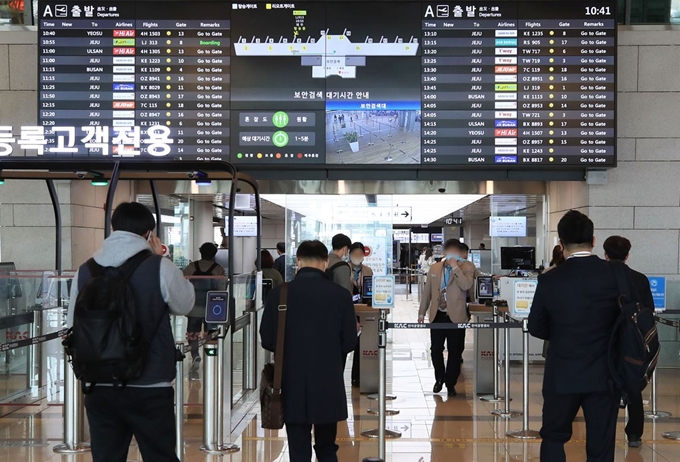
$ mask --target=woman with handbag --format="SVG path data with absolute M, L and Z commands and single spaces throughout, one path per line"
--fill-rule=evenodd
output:
M 346 390 L 344 380 L 344 364 L 347 354 L 354 350 L 357 340 L 357 330 L 353 302 L 349 292 L 326 278 L 325 273 L 329 252 L 321 241 L 304 241 L 298 248 L 296 256 L 298 271 L 294 280 L 272 290 L 267 299 L 260 329 L 261 342 L 264 349 L 274 352 L 276 363 L 265 367 L 261 389 L 262 427 L 270 429 L 280 429 L 285 424 L 288 439 L 290 462 L 310 462 L 312 458 L 312 427 L 314 430 L 314 448 L 318 462 L 337 462 L 337 423 L 348 418 Z

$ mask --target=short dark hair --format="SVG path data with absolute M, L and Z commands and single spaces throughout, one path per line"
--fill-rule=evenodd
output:
M 285 253 L 286 246 L 285 242 L 278 242 L 276 245 L 277 250 L 283 253 Z
M 626 238 L 621 236 L 611 236 L 606 239 L 603 245 L 604 250 L 607 256 L 610 260 L 623 261 L 627 258 L 630 252 L 632 246 L 630 241 Z
M 332 248 L 334 251 L 339 250 L 345 247 L 351 247 L 352 243 L 350 238 L 344 234 L 336 234 L 332 239 Z
M 274 259 L 269 251 L 265 250 L 261 250 L 261 268 L 264 269 L 270 269 L 274 267 Z
M 301 260 L 307 260 L 328 261 L 328 249 L 323 243 L 318 240 L 314 240 L 312 241 L 305 241 L 300 244 L 297 249 L 296 257 Z
M 202 259 L 209 260 L 213 259 L 217 253 L 218 249 L 216 245 L 211 242 L 206 242 L 200 246 L 199 250 Z
M 117 206 L 111 218 L 111 223 L 113 231 L 124 231 L 133 233 L 142 236 L 156 227 L 156 222 L 153 215 L 149 209 L 141 203 L 135 202 L 124 202 Z
M 462 250 L 461 243 L 458 239 L 452 238 L 453 239 L 448 239 L 445 243 L 443 249 L 445 250 L 453 248 L 455 249 Z
M 470 249 L 468 245 L 464 243 L 460 243 L 460 247 L 462 251 L 466 251 L 466 252 L 470 250 Z
M 570 210 L 560 220 L 557 227 L 559 239 L 564 247 L 569 247 L 585 245 L 592 246 L 594 234 L 594 223 L 584 214 L 575 210 Z
M 360 242 L 354 242 L 350 247 L 349 251 L 351 252 L 357 249 L 361 249 L 361 251 L 365 253 L 365 246 Z

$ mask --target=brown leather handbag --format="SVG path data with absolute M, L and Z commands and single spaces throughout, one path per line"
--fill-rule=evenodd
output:
M 278 309 L 278 324 L 275 357 L 275 362 L 267 364 L 264 366 L 261 376 L 260 391 L 261 425 L 264 429 L 278 430 L 283 428 L 284 424 L 284 416 L 281 390 L 284 355 L 284 344 L 287 304 L 288 283 L 282 283 Z

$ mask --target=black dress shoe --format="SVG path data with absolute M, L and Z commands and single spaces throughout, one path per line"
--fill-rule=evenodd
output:
M 442 381 L 437 380 L 433 388 L 433 393 L 439 393 L 442 391 L 444 382 Z
M 631 448 L 637 448 L 641 447 L 642 441 L 641 443 L 641 438 L 635 435 L 632 435 L 628 436 L 628 446 Z
M 448 390 L 448 395 L 449 397 L 453 397 L 457 396 L 457 392 L 456 392 L 455 388 L 451 388 L 449 389 Z

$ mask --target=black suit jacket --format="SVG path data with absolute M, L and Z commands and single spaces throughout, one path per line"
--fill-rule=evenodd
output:
M 322 271 L 304 267 L 289 284 L 287 317 L 285 331 L 285 343 L 282 394 L 285 422 L 293 424 L 319 424 L 339 422 L 348 418 L 346 390 L 343 377 L 346 355 L 355 349 L 357 341 L 357 328 L 353 302 L 350 292 L 327 279 Z M 280 360 L 275 350 L 278 322 L 278 308 L 281 288 L 277 287 L 271 291 L 267 299 L 260 329 L 262 348 L 274 352 L 276 362 Z
M 654 311 L 654 301 L 650 286 L 649 279 L 643 274 L 629 268 L 629 276 L 635 292 L 633 295 L 637 297 L 637 301 L 642 302 L 643 307 Z
M 540 276 L 528 321 L 528 329 L 533 336 L 550 341 L 546 359 L 544 387 L 558 394 L 588 393 L 605 391 L 610 388 L 610 378 L 607 355 L 609 342 L 613 327 L 620 312 L 617 301 L 619 292 L 611 265 L 597 256 L 571 258 L 551 271 Z
M 285 280 L 285 269 L 286 261 L 285 254 L 282 254 L 275 260 L 273 268 L 279 272 L 284 280 Z

